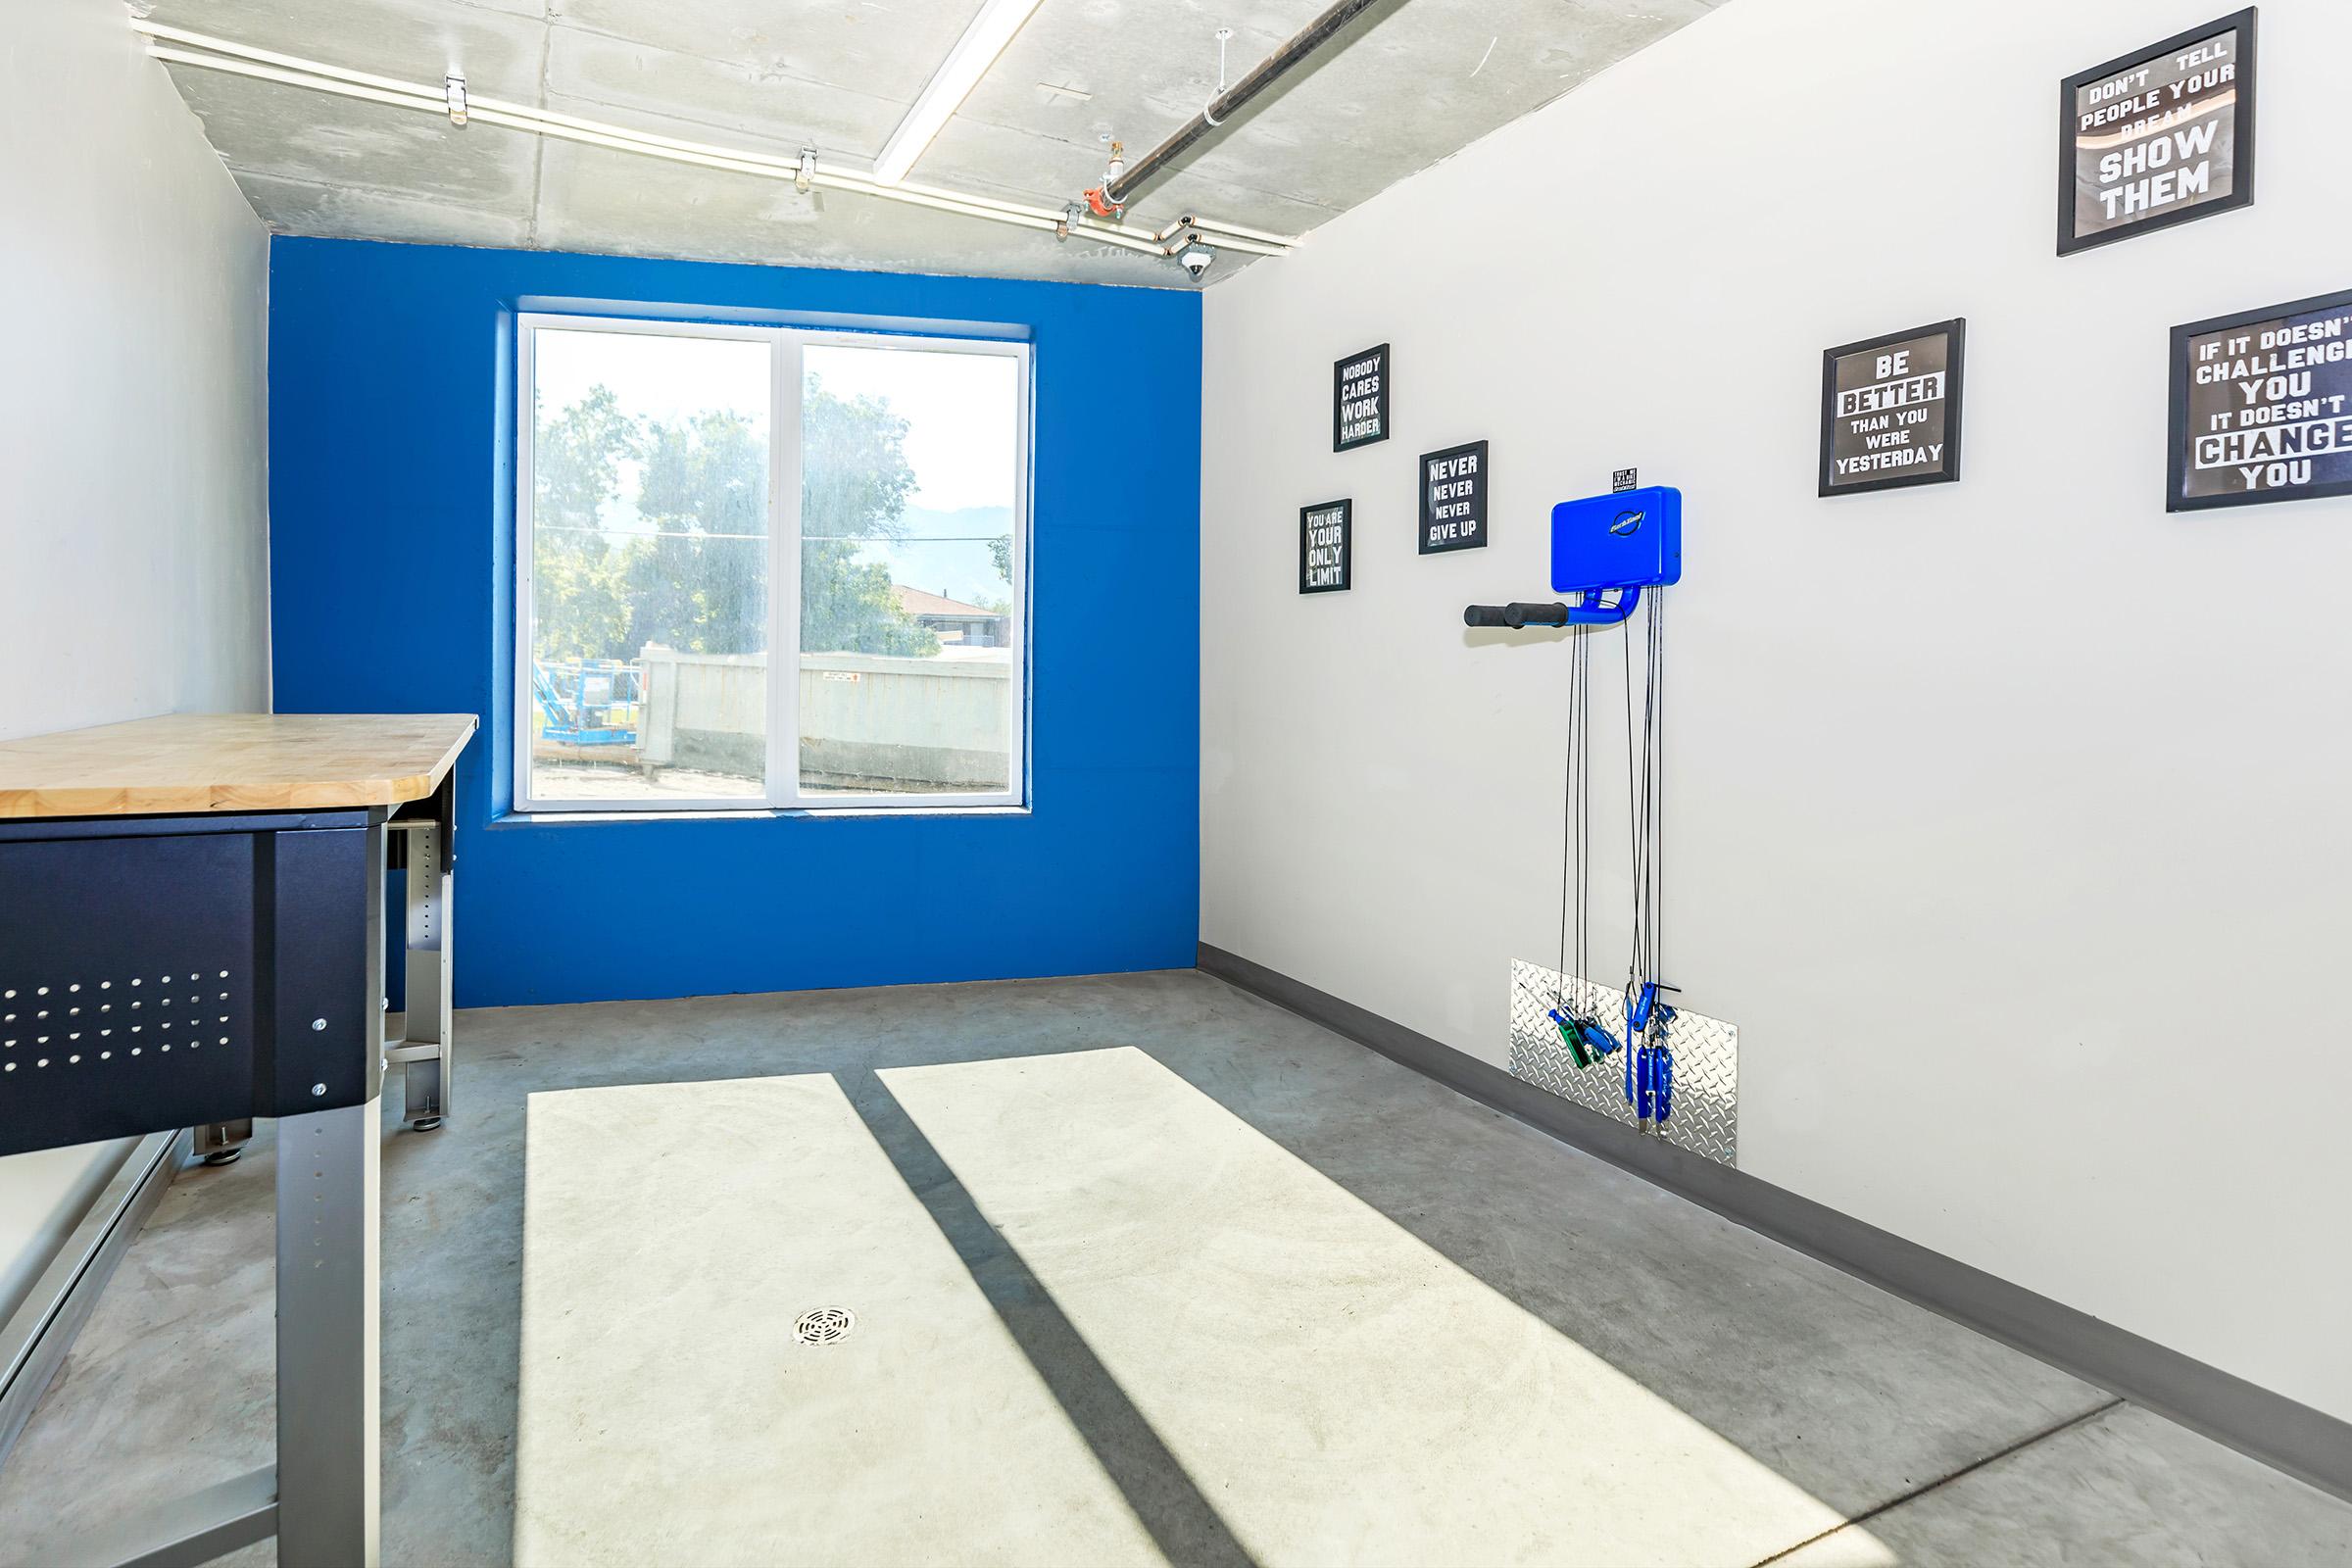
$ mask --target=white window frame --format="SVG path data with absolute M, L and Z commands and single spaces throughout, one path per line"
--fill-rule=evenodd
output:
M 513 809 L 519 813 L 675 814 L 807 812 L 943 811 L 1028 806 L 1030 709 L 1029 564 L 1033 380 L 1030 343 L 1019 340 L 610 316 L 522 312 L 516 318 L 514 686 L 513 735 Z M 710 798 L 619 796 L 551 800 L 530 795 L 533 694 L 533 450 L 537 427 L 534 343 L 542 327 L 568 331 L 762 341 L 769 351 L 769 635 L 764 795 Z M 801 789 L 799 712 L 802 419 L 807 347 L 837 346 L 991 355 L 1016 364 L 1016 439 L 1008 634 L 1013 675 L 1008 789 L 941 793 L 839 792 L 806 793 Z

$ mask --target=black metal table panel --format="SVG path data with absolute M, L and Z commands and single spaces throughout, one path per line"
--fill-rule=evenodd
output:
M 0 1155 L 242 1117 L 276 1117 L 363 1104 L 379 1093 L 381 1071 L 369 1003 L 370 944 L 380 932 L 380 913 L 365 906 L 376 810 L 161 817 L 93 817 L 0 823 Z

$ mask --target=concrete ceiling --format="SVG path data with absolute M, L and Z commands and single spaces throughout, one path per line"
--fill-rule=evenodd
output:
M 185 66 L 169 69 L 262 219 L 282 233 L 1182 286 L 1175 264 L 1100 245 L 839 192 L 799 193 L 786 184 L 374 105 Z M 155 0 L 132 7 L 160 23 L 330 64 L 431 84 L 461 71 L 472 91 L 653 131 L 790 157 L 812 145 L 821 159 L 863 172 L 978 8 L 981 0 Z M 1153 228 L 1189 211 L 1266 230 L 1298 234 L 1539 106 L 1707 11 L 1722 0 L 1392 0 L 1309 74 L 1222 132 L 1129 210 Z M 911 179 L 1057 207 L 1100 178 L 1109 135 L 1139 156 L 1198 112 L 1214 87 L 1217 26 L 1233 26 L 1229 73 L 1236 78 L 1326 7 L 1328 0 L 1046 0 L 914 168 Z M 1211 285 L 1248 261 L 1230 252 L 1208 274 Z

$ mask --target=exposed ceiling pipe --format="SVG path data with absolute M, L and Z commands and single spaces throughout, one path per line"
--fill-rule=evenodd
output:
M 1219 245 L 1262 255 L 1285 255 L 1297 240 L 1252 229 L 1230 231 L 1213 220 L 1187 220 L 1163 233 L 984 195 L 911 183 L 884 184 L 867 174 L 819 167 L 813 152 L 794 159 L 665 136 L 527 105 L 466 93 L 462 75 L 434 87 L 320 63 L 133 18 L 129 25 L 149 38 L 149 54 L 160 60 L 435 115 L 460 123 L 476 122 L 694 166 L 865 196 L 1062 235 L 1093 239 L 1151 256 L 1177 257 L 1195 232 L 1206 233 Z
M 1200 113 L 1139 161 L 1133 163 L 1099 186 L 1102 206 L 1116 212 L 1170 163 L 1322 48 L 1363 13 L 1384 0 L 1339 0 L 1237 82 L 1212 99 Z
M 1282 254 L 1299 244 L 1298 238 L 1202 219 L 1196 215 L 1187 214 L 1155 230 L 1152 237 L 1164 242 L 1187 231 L 1207 234 L 1214 242 L 1240 248 L 1251 248 L 1237 244 L 1238 240 L 1253 240 L 1279 249 L 1259 251 L 1263 254 Z

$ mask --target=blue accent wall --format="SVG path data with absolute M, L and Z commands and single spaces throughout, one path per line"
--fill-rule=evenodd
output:
M 484 721 L 459 767 L 455 981 L 461 1005 L 506 1004 L 1191 967 L 1198 931 L 1200 299 L 1192 293 L 278 237 L 271 245 L 270 345 L 272 659 L 278 711 L 468 711 Z M 595 301 L 699 318 L 1016 327 L 1034 343 L 1032 805 L 1028 814 L 796 815 L 585 821 L 511 815 L 514 314 Z

